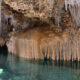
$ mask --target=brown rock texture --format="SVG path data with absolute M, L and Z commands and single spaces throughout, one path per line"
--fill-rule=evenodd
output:
M 4 0 L 5 3 L 15 10 L 24 14 L 24 16 L 30 17 L 31 18 L 36 17 L 41 18 L 39 19 L 45 21 L 43 20 L 47 21 L 45 20 L 49 21 L 51 17 L 58 18 L 59 14 L 59 11 L 62 10 L 60 9 L 64 7 L 64 0 L 56 0 L 58 1 L 54 0 L 16 0 L 18 1 L 14 0 Z
M 70 60 L 74 61 L 75 60 L 80 60 L 80 42 L 79 44 L 80 39 L 79 36 L 80 38 L 79 33 L 80 35 L 80 29 L 75 35 L 74 37 L 73 33 L 72 35 L 69 30 L 64 32 L 58 32 L 58 28 L 57 30 L 56 28 L 54 32 L 49 26 L 44 28 L 42 27 L 43 28 L 39 27 L 38 27 L 31 29 L 30 29 L 22 33 L 17 34 L 19 33 L 17 33 L 11 37 L 10 41 L 8 42 L 10 43 L 7 43 L 8 48 L 10 53 L 13 53 L 18 56 L 29 59 L 46 59 L 44 58 L 55 60 L 68 60 L 66 61 Z M 53 26 L 54 28 L 56 27 L 54 26 Z
M 73 18 L 72 18 L 70 13 L 69 10 L 65 11 L 64 0 L 16 0 L 18 1 L 14 0 L 4 0 L 4 3 L 8 5 L 9 7 L 18 12 L 23 14 L 25 18 L 26 17 L 33 19 L 39 19 L 37 21 L 41 20 L 43 23 L 43 21 L 47 22 L 51 25 L 56 24 L 57 26 L 62 28 L 63 29 L 67 27 L 73 27 L 74 23 L 73 22 Z
M 54 0 L 16 0 L 18 1 L 14 0 L 4 0 L 6 4 L 7 4 L 15 10 L 21 12 L 26 16 L 31 17 L 35 17 L 46 18 L 51 17 L 53 5 L 54 4 Z
M 4 38 L 6 35 L 10 38 L 9 39 L 6 43 L 7 44 L 9 53 L 11 53 L 24 58 L 31 59 L 44 59 L 61 60 L 79 60 L 80 62 L 80 50 L 79 52 L 80 44 L 80 38 L 79 40 L 80 29 L 76 29 L 74 26 L 73 20 L 70 14 L 69 10 L 67 11 L 64 10 L 64 1 L 62 0 L 58 0 L 56 3 L 56 0 L 4 0 L 4 1 L 2 5 L 2 17 L 3 15 L 2 21 L 3 25 L 2 25 L 4 29 L 2 29 L 5 34 Z M 6 28 L 5 26 L 6 24 Z M 8 32 L 5 32 L 6 31 Z

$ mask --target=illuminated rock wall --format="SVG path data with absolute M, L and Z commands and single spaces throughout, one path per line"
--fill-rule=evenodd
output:
M 46 31 L 41 33 L 35 29 L 36 30 L 31 30 L 30 32 L 30 29 L 28 33 L 28 31 L 20 34 L 21 35 L 19 35 L 15 37 L 15 36 L 10 39 L 9 43 L 7 43 L 9 52 L 18 56 L 29 59 L 46 59 L 44 58 L 55 60 L 72 60 L 72 61 L 76 60 L 80 60 L 80 40 L 79 36 L 80 37 L 79 35 L 80 31 L 77 31 L 79 32 L 75 34 L 75 36 L 70 35 L 68 32 L 60 33 L 56 34 L 52 32 Z M 30 34 L 30 35 L 28 38 L 28 34 Z

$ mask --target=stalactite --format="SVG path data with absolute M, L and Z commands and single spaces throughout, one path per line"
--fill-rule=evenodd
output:
M 55 44 L 53 49 L 54 51 L 54 55 L 53 55 L 55 59 L 53 59 L 57 61 L 58 60 L 57 55 L 57 49 Z
M 60 4 L 58 4 L 58 0 L 54 0 L 54 5 L 53 3 L 54 6 L 53 7 L 52 14 L 52 18 L 54 18 L 55 24 L 60 28 L 61 15 L 62 12 L 63 14 L 62 5 Z
M 55 49 L 55 45 L 53 43 L 52 46 L 52 60 L 57 60 L 57 57 L 55 53 L 56 53 Z
M 51 47 L 49 45 L 49 59 L 52 59 L 52 47 L 51 49 L 52 45 Z
M 63 60 L 63 44 L 60 45 L 62 45 L 61 48 L 61 60 Z
M 2 0 L 0 0 L 0 36 L 2 33 L 2 27 L 1 18 L 2 20 L 1 15 L 1 8 Z
M 71 14 L 74 19 L 76 26 L 79 26 L 80 24 L 80 0 L 65 0 L 65 9 L 67 10 L 69 4 L 69 9 L 71 13 Z
M 18 55 L 29 59 L 29 58 L 34 59 L 32 58 L 39 59 L 51 59 L 57 61 L 74 61 L 79 60 L 80 62 L 80 42 L 79 44 L 80 40 L 78 37 L 77 40 L 74 36 L 73 38 L 69 38 L 64 42 L 63 40 L 63 42 L 59 40 L 55 42 L 52 41 L 52 44 L 47 45 L 43 47 L 41 45 L 41 50 L 40 48 L 41 53 L 39 53 L 39 49 L 38 46 L 40 45 L 37 45 L 36 41 L 30 41 L 29 39 L 29 41 L 25 39 L 26 38 L 19 40 L 21 39 L 11 38 L 11 41 L 13 42 L 9 43 L 8 42 L 9 52 L 10 52 L 14 53 Z

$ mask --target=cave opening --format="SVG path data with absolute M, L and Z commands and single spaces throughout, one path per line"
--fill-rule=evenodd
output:
M 0 46 L 0 57 L 2 55 L 7 57 L 8 55 L 8 49 L 6 44 L 2 45 L 4 46 Z

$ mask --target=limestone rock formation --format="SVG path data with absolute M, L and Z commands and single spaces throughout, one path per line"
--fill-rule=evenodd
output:
M 64 1 L 62 0 L 56 0 L 58 1 L 54 0 L 16 0 L 18 1 L 12 0 L 4 0 L 5 3 L 15 10 L 24 14 L 24 16 L 26 16 L 30 18 L 39 18 L 41 20 L 49 22 L 49 21 L 52 22 L 50 21 L 54 22 L 50 19 L 54 19 L 53 18 L 57 20 L 57 21 L 59 21 L 58 18 L 59 20 L 62 9 L 64 6 Z
M 72 61 L 76 60 L 80 60 L 80 36 L 79 37 L 80 33 L 80 30 L 74 35 L 69 32 L 71 31 L 59 32 L 58 33 L 58 29 L 54 30 L 56 31 L 52 30 L 51 29 L 49 26 L 44 28 L 43 27 L 41 28 L 42 27 L 37 27 L 26 31 L 26 32 L 19 33 L 19 34 L 17 33 L 11 37 L 10 41 L 7 44 L 8 48 L 10 53 L 13 53 L 18 56 L 29 59 L 43 59 L 47 58 L 45 59 L 60 60 L 68 60 L 66 61 L 72 60 Z
M 80 38 L 79 33 L 80 35 L 80 30 L 79 28 L 75 28 L 74 21 L 74 20 L 71 14 L 69 8 L 66 12 L 64 4 L 65 6 L 64 0 L 4 0 L 4 2 L 2 4 L 2 34 L 1 34 L 3 38 L 7 37 L 8 39 L 7 41 L 5 38 L 9 53 L 11 53 L 24 58 L 31 59 L 44 59 L 61 60 L 78 60 L 80 61 L 80 42 L 79 44 L 80 39 L 78 38 Z

